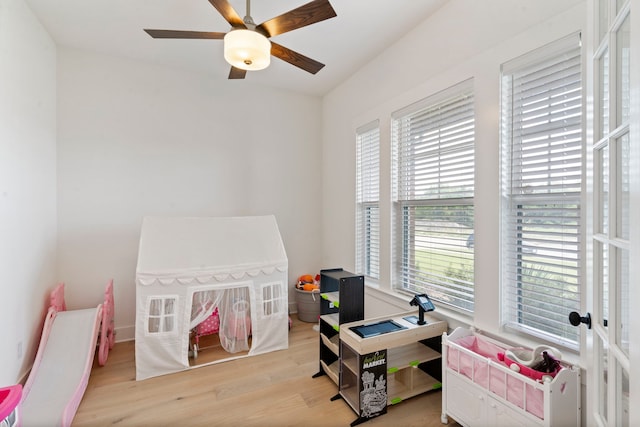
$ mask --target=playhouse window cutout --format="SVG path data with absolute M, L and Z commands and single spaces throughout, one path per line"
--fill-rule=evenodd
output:
M 151 297 L 149 300 L 149 306 L 147 322 L 148 323 L 147 332 L 151 334 L 155 334 L 175 332 L 176 328 L 176 318 L 177 296 L 164 296 L 162 297 Z
M 281 282 L 273 283 L 262 285 L 263 315 L 265 317 L 279 314 L 284 312 L 284 300 Z

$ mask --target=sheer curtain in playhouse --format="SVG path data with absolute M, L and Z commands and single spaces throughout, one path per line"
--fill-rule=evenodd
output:
M 191 331 L 206 320 L 217 310 L 219 324 L 217 328 L 222 348 L 229 353 L 236 353 L 250 350 L 251 325 L 250 284 L 237 287 L 231 287 L 219 290 L 215 289 L 194 291 L 192 299 L 191 319 L 189 327 Z
M 216 311 L 219 323 L 216 327 L 222 348 L 229 354 L 228 358 L 216 362 L 288 348 L 288 303 L 287 276 L 288 262 L 275 217 L 271 216 L 258 217 L 188 218 L 144 217 L 142 226 L 136 274 L 136 376 L 137 380 L 189 369 L 190 331 L 207 320 Z

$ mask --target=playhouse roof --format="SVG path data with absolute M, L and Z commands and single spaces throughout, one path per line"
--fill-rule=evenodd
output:
M 230 276 L 238 280 L 246 275 L 255 276 L 260 273 L 271 274 L 274 270 L 285 271 L 289 264 L 274 215 L 266 216 L 231 217 L 145 217 L 142 224 L 136 273 L 139 284 L 148 285 L 158 282 L 167 285 L 176 282 L 187 284 L 197 281 L 203 283 L 213 279 L 224 280 Z

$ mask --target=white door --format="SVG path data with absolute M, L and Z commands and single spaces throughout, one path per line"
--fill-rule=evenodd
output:
M 638 359 L 638 349 L 630 345 L 630 338 L 638 341 L 638 325 L 631 317 L 631 311 L 638 308 L 639 292 L 630 285 L 637 283 L 640 260 L 638 248 L 640 221 L 638 198 L 640 183 L 639 93 L 640 83 L 638 76 L 638 31 L 640 27 L 637 21 L 631 24 L 632 9 L 637 15 L 639 0 L 593 0 L 588 2 L 591 31 L 588 50 L 591 61 L 588 74 L 590 86 L 587 104 L 588 118 L 588 160 L 592 168 L 587 180 L 591 219 L 587 238 L 589 287 L 585 313 L 579 316 L 575 312 L 573 320 L 585 323 L 584 353 L 587 367 L 586 420 L 588 426 L 620 426 L 639 425 L 640 409 L 629 404 L 635 400 L 636 407 L 640 396 L 634 383 L 639 383 L 640 375 L 630 362 Z

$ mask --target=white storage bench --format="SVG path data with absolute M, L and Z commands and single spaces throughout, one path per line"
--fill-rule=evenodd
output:
M 464 328 L 457 328 L 451 335 L 443 334 L 442 345 L 442 423 L 447 425 L 449 416 L 462 425 L 470 427 L 477 426 L 580 426 L 580 369 L 561 362 L 562 368 L 551 381 L 540 382 L 512 370 L 503 362 L 499 360 L 497 354 L 502 353 L 510 347 Z

